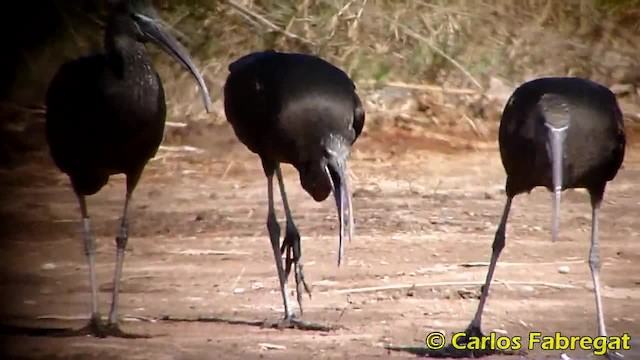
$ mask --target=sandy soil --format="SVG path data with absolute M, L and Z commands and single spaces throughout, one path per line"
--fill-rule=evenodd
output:
M 344 326 L 333 332 L 264 329 L 254 325 L 225 322 L 176 322 L 161 320 L 164 315 L 194 319 L 200 316 L 253 322 L 278 319 L 282 314 L 282 303 L 266 229 L 266 182 L 258 161 L 223 128 L 202 134 L 192 142 L 206 149 L 201 153 L 162 149 L 148 167 L 133 198 L 130 240 L 125 263 L 120 304 L 124 329 L 154 336 L 149 339 L 27 337 L 3 333 L 2 341 L 5 358 L 80 359 L 351 358 L 410 357 L 414 355 L 385 351 L 383 344 L 421 345 L 427 332 L 440 330 L 449 333 L 465 329 L 475 310 L 481 282 L 485 276 L 493 237 L 505 200 L 503 192 L 504 172 L 494 142 L 475 150 L 448 147 L 441 141 L 387 134 L 364 136 L 356 145 L 351 160 L 356 218 L 356 238 L 346 246 L 346 265 L 337 269 L 337 219 L 332 202 L 316 203 L 299 187 L 297 174 L 287 165 L 284 170 L 290 199 L 302 238 L 307 281 L 313 286 L 313 299 L 305 299 L 304 319 Z M 65 178 L 43 154 L 44 166 L 34 162 L 0 174 L 4 189 L 0 235 L 2 324 L 74 327 L 82 325 L 89 312 L 89 286 L 80 230 L 78 206 Z M 523 336 L 530 332 L 596 335 L 595 306 L 587 259 L 591 223 L 588 196 L 582 191 L 566 191 L 562 201 L 561 239 L 555 244 L 550 239 L 550 194 L 541 189 L 515 199 L 507 232 L 507 245 L 497 269 L 484 318 L 483 330 Z M 630 147 L 623 169 L 607 189 L 600 225 L 603 288 L 606 323 L 611 336 L 629 332 L 637 349 L 626 358 L 640 360 L 640 252 L 638 215 L 640 176 L 640 150 Z M 116 177 L 88 203 L 98 244 L 98 272 L 101 312 L 108 313 L 115 252 L 115 238 L 124 195 L 123 177 Z M 558 358 L 559 352 L 533 351 L 526 358 Z M 361 288 L 398 285 L 390 290 L 365 291 Z M 560 273 L 559 267 L 568 266 L 569 273 Z M 569 352 L 578 358 L 586 353 Z

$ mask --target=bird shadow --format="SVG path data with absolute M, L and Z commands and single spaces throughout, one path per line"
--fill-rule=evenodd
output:
M 55 327 L 33 326 L 28 326 L 8 324 L 0 324 L 0 336 L 13 336 L 36 337 L 48 337 L 57 338 L 78 337 L 89 336 L 92 334 L 84 329 L 76 329 L 68 327 Z M 164 337 L 170 335 L 165 333 L 155 334 L 153 336 L 145 334 L 143 335 L 124 332 L 119 333 L 121 334 L 100 336 L 98 337 L 116 337 L 132 339 Z
M 180 322 L 193 322 L 216 323 L 221 323 L 233 325 L 241 325 L 252 326 L 262 328 L 270 328 L 277 329 L 294 328 L 299 330 L 328 332 L 343 329 L 346 327 L 339 325 L 333 325 L 319 324 L 298 320 L 294 324 L 287 326 L 283 326 L 281 322 L 277 321 L 271 321 L 265 320 L 261 321 L 257 320 L 251 320 L 233 319 L 209 315 L 205 316 L 189 317 L 178 317 L 167 315 L 163 315 L 158 319 L 159 321 Z
M 441 349 L 431 349 L 421 346 L 402 346 L 386 345 L 384 346 L 389 352 L 394 351 L 409 353 L 420 357 L 441 358 L 479 358 L 491 355 L 511 356 L 516 355 L 525 356 L 526 352 L 521 351 L 503 350 L 477 350 L 461 349 L 454 347 L 450 344 Z
M 69 330 L 69 328 L 46 327 L 26 326 L 15 325 L 5 324 L 0 324 L 0 335 L 7 336 L 17 336 L 40 337 L 53 337 L 58 336 Z

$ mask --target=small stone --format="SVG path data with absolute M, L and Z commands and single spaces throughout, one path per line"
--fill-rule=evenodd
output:
M 258 290 L 263 288 L 264 287 L 262 283 L 260 282 L 255 282 L 251 284 L 251 290 Z
M 42 270 L 52 270 L 56 268 L 57 267 L 56 264 L 52 263 L 44 263 L 41 267 Z
M 561 266 L 558 268 L 558 272 L 561 274 L 568 274 L 570 270 L 569 266 L 563 265 L 565 266 Z
M 235 288 L 233 291 L 234 294 L 238 294 L 246 292 L 245 291 L 245 289 L 243 288 Z

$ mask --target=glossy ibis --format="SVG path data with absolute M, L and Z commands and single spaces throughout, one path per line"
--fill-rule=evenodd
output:
M 89 334 L 97 336 L 134 336 L 120 330 L 118 326 L 118 302 L 119 286 L 128 234 L 128 208 L 132 194 L 149 159 L 154 157 L 162 140 L 166 114 L 165 95 L 160 77 L 154 69 L 151 58 L 145 47 L 149 41 L 157 45 L 187 68 L 195 78 L 200 87 L 207 111 L 211 108 L 207 87 L 188 54 L 180 45 L 160 24 L 152 8 L 142 2 L 122 0 L 108 2 L 109 16 L 104 37 L 104 52 L 70 61 L 62 65 L 51 82 L 46 97 L 46 133 L 51 155 L 58 168 L 69 176 L 72 187 L 79 201 L 82 218 L 85 250 L 89 265 L 92 307 L 91 319 L 83 329 L 70 331 L 70 335 Z M 123 173 L 126 177 L 126 194 L 120 227 L 116 239 L 117 252 L 111 309 L 107 325 L 102 323 L 98 307 L 98 292 L 95 269 L 95 241 L 91 234 L 90 223 L 85 197 L 97 193 L 108 181 L 110 176 Z
M 499 130 L 499 143 L 501 158 L 507 175 L 506 184 L 506 204 L 495 236 L 490 264 L 477 311 L 466 332 L 475 336 L 481 334 L 481 318 L 498 257 L 505 245 L 506 223 L 513 198 L 520 193 L 529 192 L 535 187 L 542 186 L 552 192 L 552 237 L 555 242 L 558 232 L 560 195 L 563 190 L 573 188 L 583 188 L 589 191 L 592 209 L 592 228 L 589 261 L 594 287 L 599 335 L 606 336 L 606 332 L 601 299 L 599 273 L 600 267 L 598 229 L 598 215 L 607 182 L 614 179 L 623 161 L 626 144 L 623 117 L 615 96 L 608 88 L 589 80 L 572 77 L 552 77 L 533 80 L 525 83 L 515 90 L 504 109 Z
M 353 82 L 343 71 L 323 59 L 312 55 L 280 52 L 269 50 L 245 55 L 231 64 L 224 89 L 224 105 L 227 118 L 239 140 L 251 151 L 260 157 L 267 180 L 268 204 L 267 227 L 274 255 L 283 298 L 285 315 L 284 320 L 278 323 L 278 327 L 296 327 L 300 329 L 313 329 L 324 328 L 294 318 L 288 299 L 287 280 L 293 264 L 295 272 L 297 299 L 302 314 L 302 284 L 307 294 L 312 295 L 304 279 L 300 236 L 292 218 L 279 163 L 289 163 L 297 169 L 303 189 L 317 201 L 323 201 L 333 192 L 338 212 L 339 232 L 338 267 L 342 261 L 343 239 L 347 234 L 350 240 L 353 233 L 353 214 L 346 170 L 351 148 L 361 132 L 364 124 L 365 114 Z M 280 247 L 280 228 L 275 214 L 273 180 L 274 172 L 277 177 L 286 218 L 286 233 Z M 282 263 L 282 255 L 286 252 L 285 268 Z

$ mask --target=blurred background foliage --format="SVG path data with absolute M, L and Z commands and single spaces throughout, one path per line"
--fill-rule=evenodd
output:
M 587 77 L 610 86 L 621 86 L 620 96 L 629 97 L 630 114 L 635 114 L 640 86 L 640 0 L 406 0 L 154 0 L 153 4 L 160 16 L 190 52 L 203 72 L 217 107 L 216 114 L 205 115 L 194 81 L 175 62 L 152 46 L 148 47 L 154 56 L 156 68 L 161 75 L 167 94 L 170 121 L 224 122 L 221 104 L 221 92 L 229 63 L 247 52 L 269 48 L 317 54 L 341 67 L 355 79 L 364 97 L 390 84 L 408 84 L 404 88 L 418 91 L 422 97 L 438 98 L 436 102 L 452 104 L 472 118 L 483 117 L 487 94 L 510 91 L 522 81 L 544 75 L 569 75 Z M 0 90 L 3 123 L 15 119 L 5 109 L 41 107 L 48 83 L 56 70 L 63 62 L 101 49 L 105 15 L 103 2 L 99 0 L 23 0 L 10 3 L 18 10 L 4 11 L 2 23 L 9 45 L 3 48 Z M 457 93 L 430 91 L 415 85 L 423 84 L 459 89 Z M 464 119 L 456 112 L 451 123 Z

